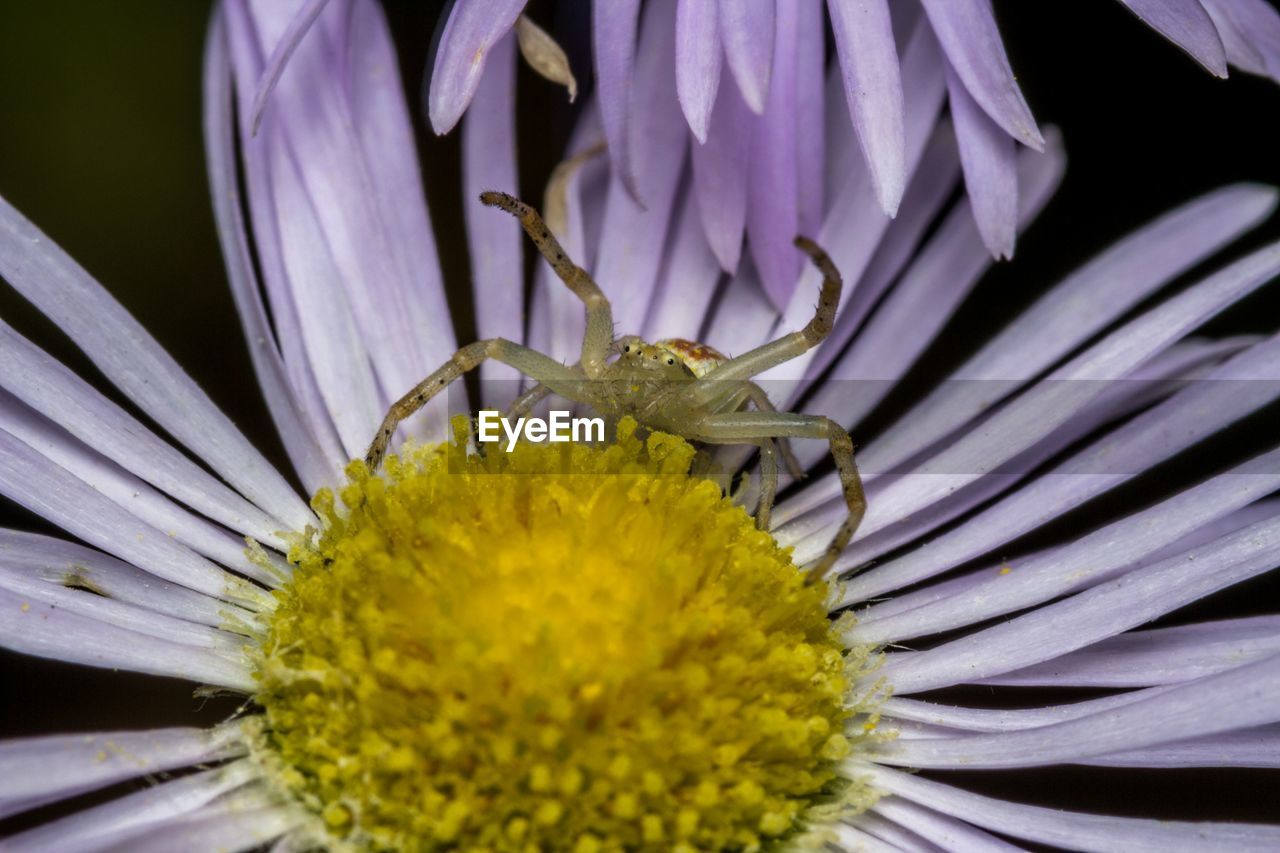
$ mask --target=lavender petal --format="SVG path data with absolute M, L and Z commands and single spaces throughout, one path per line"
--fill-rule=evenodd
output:
M 678 99 L 691 131 L 699 143 L 706 143 L 712 111 L 719 86 L 722 62 L 719 27 L 718 4 L 712 0 L 678 0 L 676 24 L 676 82 Z
M 490 48 L 511 30 L 528 0 L 502 0 L 484 3 L 473 0 L 458 0 L 452 8 L 438 45 L 428 91 L 428 113 L 433 128 L 439 136 L 450 132 L 460 119 L 478 88 Z
M 253 135 L 257 133 L 269 98 L 294 51 L 323 11 L 329 0 L 304 0 L 290 22 L 286 31 L 273 50 L 257 88 L 252 104 L 250 122 Z
M 747 216 L 747 178 L 750 161 L 751 114 L 736 87 L 728 86 L 720 92 L 711 115 L 706 144 L 692 146 L 691 155 L 693 181 L 703 228 L 710 246 L 722 269 L 732 274 L 738 268 Z
M 849 110 L 882 210 L 891 217 L 896 215 L 906 186 L 905 133 L 902 83 L 887 0 L 827 0 Z
M 1222 41 L 1213 21 L 1199 0 L 1118 0 L 1147 25 L 1181 48 L 1205 68 L 1216 76 L 1224 78 L 1228 76 L 1227 61 Z
M 773 61 L 776 6 L 776 0 L 719 0 L 719 16 L 722 42 L 728 64 L 744 100 L 753 113 L 758 115 L 764 112 L 769 94 Z
M 614 173 L 637 205 L 643 205 L 645 196 L 637 179 L 633 147 L 636 131 L 633 126 L 633 114 L 637 108 L 633 101 L 633 84 L 637 78 L 651 83 L 649 78 L 635 72 L 637 32 L 640 10 L 639 0 L 593 0 L 592 41 L 596 75 L 596 99 L 599 105 L 611 163 Z
M 963 821 L 926 808 L 916 803 L 897 797 L 890 796 L 881 799 L 871 808 L 874 813 L 910 830 L 943 850 L 961 850 L 976 853 L 1003 851 L 1016 851 L 1020 849 L 989 834 Z
M 1018 189 L 1015 142 L 979 108 L 948 63 L 947 76 L 950 109 L 954 122 L 969 203 L 979 232 L 989 252 L 998 259 L 1009 259 L 1013 255 L 1018 223 Z
M 1010 135 L 1024 145 L 1040 150 L 1043 145 L 1043 140 L 1010 67 L 991 7 L 990 0 L 920 0 L 949 62 L 973 98 L 992 119 Z
M 1265 75 L 1280 83 L 1280 12 L 1267 0 L 1202 0 L 1205 9 L 1211 17 L 1223 41 L 1228 60 L 1237 67 L 1254 74 Z

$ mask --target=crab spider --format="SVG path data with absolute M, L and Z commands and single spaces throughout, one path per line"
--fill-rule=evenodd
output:
M 726 358 L 707 346 L 677 339 L 650 344 L 633 335 L 615 340 L 611 305 L 597 284 L 570 259 L 534 208 L 505 193 L 484 191 L 479 200 L 514 215 L 555 273 L 585 305 L 586 327 L 579 363 L 570 367 L 536 351 L 499 337 L 461 347 L 451 359 L 391 406 L 365 457 L 371 471 L 377 468 L 398 425 L 455 380 L 488 358 L 511 366 L 539 383 L 515 401 L 513 409 L 527 408 L 549 393 L 590 406 L 607 419 L 630 415 L 643 426 L 706 444 L 755 444 L 761 452 L 761 496 L 756 518 L 759 528 L 767 529 L 778 480 L 778 455 L 782 455 L 792 471 L 799 469 L 785 444 L 789 438 L 826 439 L 838 470 L 848 514 L 824 554 L 806 573 L 811 581 L 825 576 L 858 527 L 867 506 L 848 431 L 827 417 L 777 411 L 751 378 L 818 345 L 832 330 L 842 285 L 841 276 L 825 252 L 809 239 L 798 235 L 794 241 L 822 273 L 824 280 L 814 318 L 803 328 L 734 358 Z

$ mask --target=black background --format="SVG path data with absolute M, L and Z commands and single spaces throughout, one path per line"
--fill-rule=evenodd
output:
M 289 468 L 258 393 L 226 284 L 207 197 L 200 126 L 201 51 L 209 4 L 194 0 L 0 0 L 0 193 L 41 227 L 118 297 L 283 471 Z M 1217 185 L 1241 180 L 1280 184 L 1280 86 L 1239 72 L 1219 81 L 1137 21 L 1116 0 L 996 0 L 995 7 L 1015 71 L 1039 122 L 1061 126 L 1068 154 L 1066 180 L 1046 210 L 1018 243 L 1016 259 L 993 269 L 872 428 L 1051 284 L 1111 241 L 1160 212 Z M 0 652 L 0 737 L 105 728 L 208 724 L 223 718 L 236 707 L 229 700 L 196 701 L 185 682 L 73 667 Z M 1276 774 L 1265 771 L 1126 771 L 1071 769 L 956 774 L 955 781 L 1001 797 L 1111 813 L 1201 819 L 1274 820 L 1280 813 Z M 474 338 L 468 266 L 459 219 L 458 137 L 436 138 L 421 119 L 421 90 L 439 7 L 409 0 L 387 1 L 408 92 L 416 114 L 427 190 L 460 342 Z M 1065 524 L 1088 525 L 1227 462 L 1275 437 L 1276 413 L 1268 410 L 1228 436 L 1077 512 Z M 572 113 L 559 92 L 521 69 L 521 192 L 536 199 L 565 142 Z M 95 382 L 98 378 L 82 356 L 7 287 L 0 286 L 0 316 Z M 1275 332 L 1280 318 L 1280 285 L 1275 285 L 1214 320 L 1208 332 Z M 1280 597 L 1272 580 L 1221 595 L 1180 615 L 1186 618 L 1276 612 Z M 533 2 L 529 13 L 568 43 L 585 32 L 586 4 Z M 0 524 L 54 533 L 31 515 L 0 502 Z M 1275 217 L 1225 255 L 1280 237 Z M 991 700 L 983 691 L 967 690 L 950 698 L 977 703 Z M 590 78 L 587 53 L 573 55 L 580 81 Z M 1066 535 L 1062 525 L 1041 536 Z

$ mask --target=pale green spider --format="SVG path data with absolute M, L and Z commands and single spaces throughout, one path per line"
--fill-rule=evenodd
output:
M 842 285 L 841 277 L 826 253 L 809 239 L 799 235 L 794 242 L 822 272 L 824 280 L 815 316 L 804 328 L 734 358 L 726 358 L 705 346 L 675 340 L 649 344 L 634 335 L 615 340 L 610 302 L 586 272 L 571 261 L 534 208 L 503 192 L 486 192 L 479 196 L 482 202 L 513 214 L 559 277 L 585 305 L 586 327 L 579 364 L 570 366 L 503 338 L 484 339 L 459 349 L 447 363 L 423 380 L 390 408 L 365 457 L 371 471 L 377 468 L 398 425 L 451 383 L 489 358 L 511 366 L 540 383 L 516 401 L 514 408 L 526 408 L 548 392 L 591 407 L 606 419 L 632 415 L 642 426 L 706 444 L 755 444 L 761 451 L 761 495 L 756 517 L 758 527 L 766 530 L 778 483 L 778 443 L 790 438 L 827 439 L 840 479 L 849 513 L 823 555 L 807 572 L 810 580 L 825 576 L 856 530 L 865 511 L 866 502 L 848 431 L 827 417 L 776 411 L 751 377 L 798 356 L 823 341 L 833 326 Z

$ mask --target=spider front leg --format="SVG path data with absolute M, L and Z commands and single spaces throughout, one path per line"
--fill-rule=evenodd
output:
M 756 525 L 759 530 L 768 532 L 771 519 L 771 513 L 776 498 L 778 482 L 778 451 L 777 446 L 773 440 L 767 439 L 760 442 L 760 467 L 761 491 L 756 513 Z
M 827 417 L 781 412 L 763 412 L 749 411 L 708 415 L 693 424 L 687 437 L 704 442 L 717 444 L 760 443 L 762 439 L 774 439 L 783 437 L 823 439 L 828 442 L 840 479 L 848 514 L 821 558 L 806 571 L 806 582 L 815 582 L 827 574 L 858 528 L 866 509 L 866 499 L 854 458 L 852 441 L 847 431 Z
M 557 275 L 584 304 L 586 315 L 586 330 L 583 341 L 580 363 L 582 370 L 589 379 L 599 378 L 613 345 L 613 322 L 610 304 L 603 292 L 586 271 L 572 261 L 536 211 L 532 207 L 505 193 L 488 191 L 480 194 L 481 202 L 489 206 L 497 207 L 516 217 L 527 234 Z
M 502 338 L 494 338 L 477 342 L 461 348 L 442 366 L 417 385 L 390 407 L 365 456 L 366 464 L 372 472 L 379 467 L 386 453 L 390 441 L 400 423 L 420 409 L 455 380 L 487 359 L 493 359 L 513 367 L 563 396 L 572 398 L 576 387 L 580 385 L 583 377 L 579 372 L 535 351 Z

